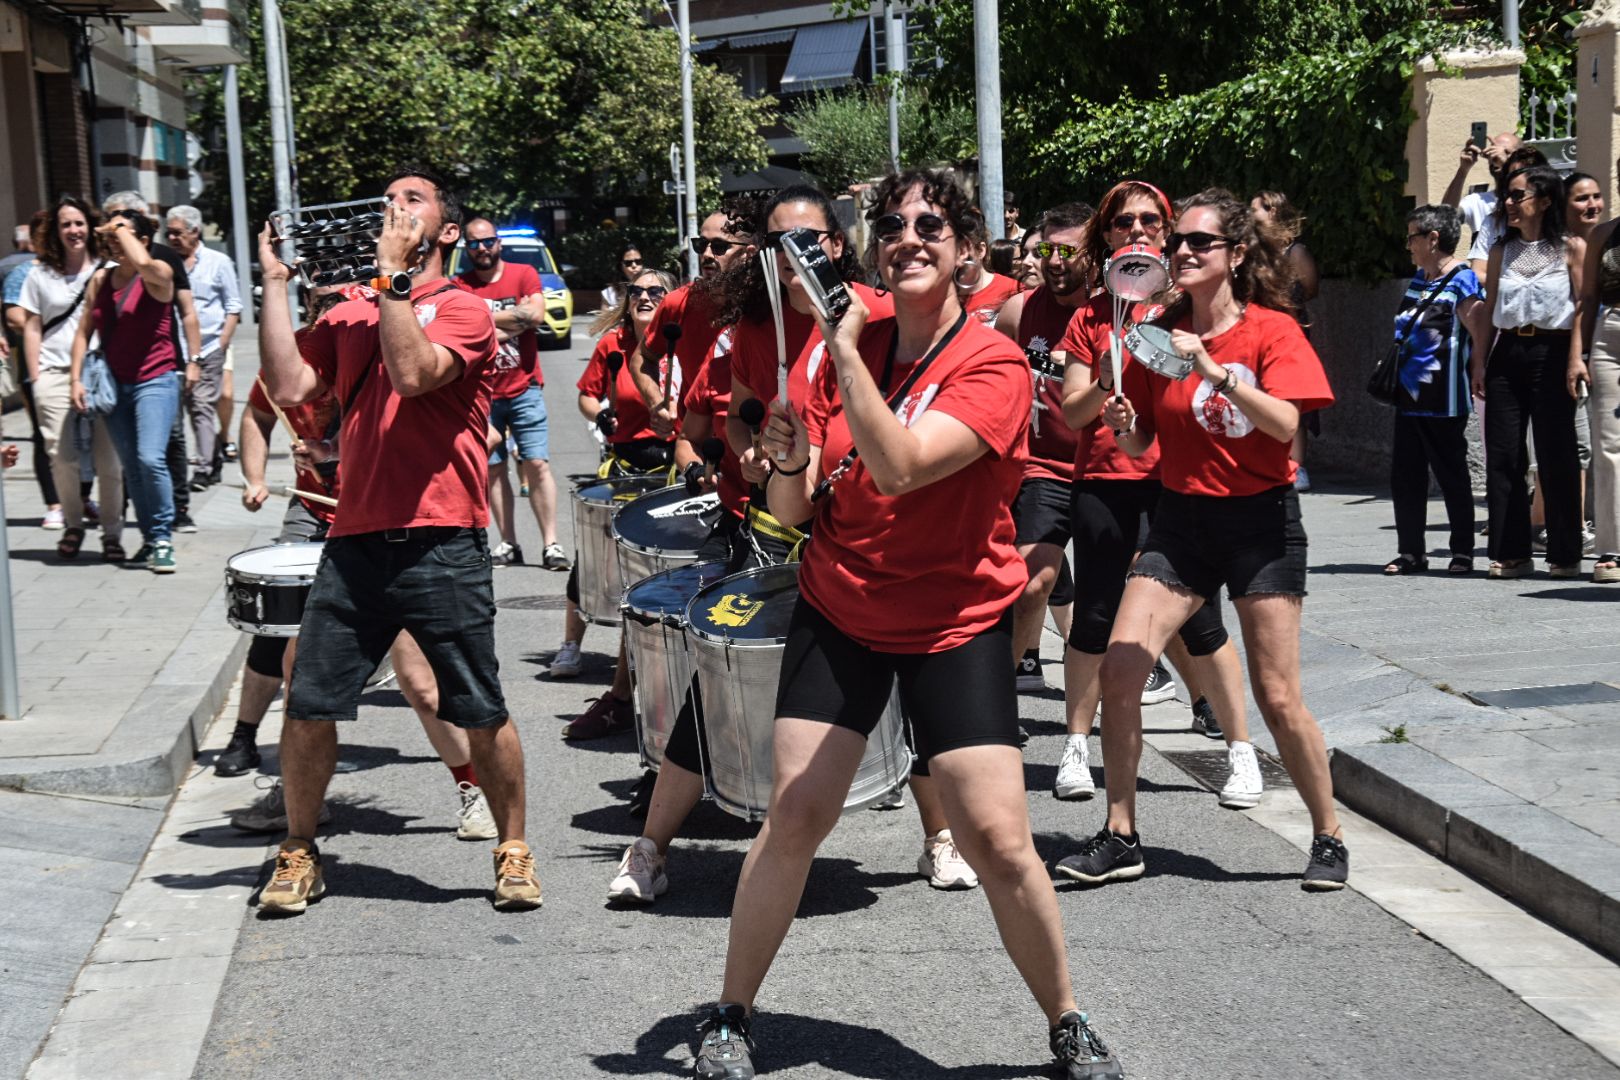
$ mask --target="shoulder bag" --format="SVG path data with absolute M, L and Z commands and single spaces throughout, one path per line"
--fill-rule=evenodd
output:
M 1399 393 L 1399 374 L 1401 363 L 1401 353 L 1407 339 L 1420 320 L 1427 308 L 1445 289 L 1455 275 L 1463 269 L 1466 263 L 1461 263 L 1444 276 L 1432 290 L 1428 292 L 1414 312 L 1405 332 L 1395 341 L 1375 368 L 1367 385 L 1367 392 L 1376 400 L 1387 405 L 1396 405 Z

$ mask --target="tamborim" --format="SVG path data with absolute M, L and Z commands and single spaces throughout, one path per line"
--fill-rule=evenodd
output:
M 1124 339 L 1125 347 L 1139 363 L 1162 376 L 1178 381 L 1185 379 L 1194 369 L 1194 360 L 1177 352 L 1172 348 L 1170 332 L 1159 326 L 1144 324 L 1131 326 Z
M 227 588 L 227 621 L 237 629 L 260 636 L 295 637 L 299 632 L 302 616 L 324 546 L 320 543 L 295 543 L 252 548 L 228 558 L 225 573 Z
M 1169 283 L 1168 263 L 1158 249 L 1144 244 L 1131 244 L 1120 248 L 1106 261 L 1103 271 L 1103 282 L 1110 294 L 1119 299 L 1132 302 L 1144 302 L 1162 292 Z
M 781 248 L 790 264 L 799 276 L 810 298 L 829 323 L 836 323 L 850 307 L 849 292 L 837 268 L 817 241 L 815 231 L 808 229 L 793 229 L 781 236 Z

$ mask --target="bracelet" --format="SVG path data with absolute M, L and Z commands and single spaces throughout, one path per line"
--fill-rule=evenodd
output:
M 807 469 L 809 464 L 809 458 L 798 469 L 792 470 L 784 469 L 773 465 L 773 475 L 788 477 L 800 475 L 804 473 Z
M 1114 387 L 1105 385 L 1104 385 L 1099 378 L 1094 384 L 1106 394 L 1114 394 Z
M 1235 386 L 1236 382 L 1235 371 L 1228 369 L 1225 377 L 1219 385 L 1214 388 L 1214 393 L 1226 394 Z

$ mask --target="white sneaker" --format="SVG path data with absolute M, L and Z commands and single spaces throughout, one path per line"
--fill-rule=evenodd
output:
M 499 838 L 499 829 L 494 820 L 486 799 L 480 788 L 463 780 L 457 784 L 459 799 L 457 838 L 461 840 L 490 840 Z
M 931 887 L 944 890 L 962 890 L 976 888 L 979 883 L 977 876 L 961 855 L 948 828 L 925 840 L 924 849 L 918 860 L 918 872 L 928 878 Z
M 582 650 L 579 642 L 565 641 L 557 651 L 552 660 L 548 671 L 549 677 L 554 679 L 578 677 L 582 669 Z
M 1054 796 L 1061 800 L 1085 800 L 1094 797 L 1096 789 L 1089 765 L 1089 749 L 1087 736 L 1071 734 L 1067 737 L 1053 790 Z
M 1230 775 L 1220 794 L 1219 803 L 1222 807 L 1234 809 L 1247 809 L 1257 806 L 1263 793 L 1263 783 L 1258 760 L 1254 747 L 1248 742 L 1233 742 L 1228 749 Z
M 61 508 L 47 510 L 42 519 L 41 528 L 48 530 L 62 530 L 65 526 L 65 515 Z
M 1161 660 L 1156 662 L 1146 681 L 1140 701 L 1143 706 L 1156 704 L 1174 699 L 1177 688 L 1174 680 Z
M 265 793 L 248 807 L 229 813 L 229 820 L 233 827 L 246 832 L 259 833 L 284 831 L 289 827 L 281 779 L 261 776 L 255 778 L 255 785 Z M 318 818 L 318 824 L 327 824 L 331 816 L 328 804 L 323 800 Z
M 626 850 L 619 865 L 618 874 L 610 884 L 608 895 L 610 900 L 649 904 L 668 889 L 665 858 L 659 855 L 655 842 L 645 838 L 637 838 Z

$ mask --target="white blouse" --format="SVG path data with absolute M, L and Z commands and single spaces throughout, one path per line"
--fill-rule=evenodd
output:
M 1511 236 L 1505 243 L 1496 299 L 1493 308 L 1493 324 L 1500 329 L 1508 330 L 1531 325 L 1544 330 L 1569 330 L 1573 328 L 1574 302 L 1564 243 L 1541 241 L 1529 243 Z

